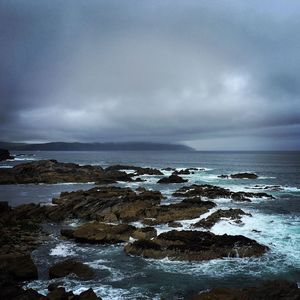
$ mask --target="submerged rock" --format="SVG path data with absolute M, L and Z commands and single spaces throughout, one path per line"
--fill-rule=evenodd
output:
M 159 182 L 156 182 L 162 184 L 177 183 L 181 183 L 189 181 L 187 179 L 183 179 L 183 178 L 177 175 L 176 175 L 173 174 L 168 177 L 164 177 L 157 181 Z
M 73 238 L 78 242 L 87 243 L 112 244 L 129 241 L 129 239 L 132 234 L 136 229 L 135 227 L 130 225 L 124 224 L 114 225 L 94 222 L 92 223 L 85 224 L 76 228 L 73 233 Z
M 93 278 L 94 274 L 93 270 L 87 265 L 86 265 L 81 262 L 71 259 L 67 259 L 67 260 L 59 262 L 52 266 L 49 270 L 49 275 L 50 279 L 64 277 L 74 274 L 75 275 L 81 279 L 87 280 Z
M 296 283 L 284 280 L 276 280 L 272 281 L 268 281 L 264 283 L 260 287 L 238 288 L 215 288 L 209 291 L 205 291 L 191 297 L 190 300 L 268 300 L 266 299 L 275 300 L 295 300 L 300 299 L 300 290 Z
M 215 235 L 209 232 L 191 231 L 179 231 L 173 230 L 159 235 L 151 241 L 141 240 L 125 245 L 124 249 L 126 254 L 141 256 L 147 258 L 161 259 L 167 257 L 173 260 L 178 260 L 197 261 L 214 259 L 226 257 L 243 257 L 260 256 L 268 250 L 268 247 L 260 244 L 255 241 L 241 235 L 236 236 L 226 235 Z
M 228 218 L 236 223 L 240 223 L 241 221 L 242 216 L 245 215 L 251 216 L 251 214 L 245 213 L 243 210 L 239 209 L 230 209 L 226 210 L 220 209 L 210 215 L 206 218 L 201 220 L 193 225 L 195 227 L 201 227 L 208 228 L 208 229 L 212 227 L 223 218 Z
M 14 157 L 10 155 L 10 152 L 8 150 L 4 149 L 0 149 L 0 161 L 8 160 L 9 159 L 13 159 Z

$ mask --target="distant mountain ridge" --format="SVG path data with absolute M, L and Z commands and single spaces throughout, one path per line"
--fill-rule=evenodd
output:
M 126 142 L 112 143 L 114 142 L 106 143 L 89 143 L 71 142 L 73 143 L 65 142 L 60 142 L 38 143 L 31 144 L 27 143 L 18 143 L 0 142 L 0 148 L 11 150 L 22 151 L 194 151 L 194 149 L 185 145 L 179 144 L 156 143 L 144 142 Z

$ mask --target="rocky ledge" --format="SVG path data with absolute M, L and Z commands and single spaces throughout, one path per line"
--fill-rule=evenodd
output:
M 201 220 L 193 225 L 193 227 L 205 227 L 203 228 L 209 229 L 212 227 L 223 218 L 226 218 L 231 220 L 240 225 L 242 216 L 247 215 L 247 216 L 251 216 L 251 214 L 247 213 L 240 209 L 230 209 L 226 210 L 220 209 L 214 212 L 206 218 Z
M 99 166 L 95 166 L 87 165 L 83 166 L 73 163 L 61 163 L 55 160 L 42 160 L 38 161 L 16 165 L 12 168 L 4 169 L 0 169 L 0 184 L 17 184 L 40 183 L 45 183 L 52 184 L 56 183 L 73 182 L 86 183 L 84 182 L 109 183 L 113 183 L 117 181 L 133 181 L 131 177 L 124 172 L 113 170 L 105 170 Z
M 10 156 L 10 152 L 8 150 L 4 149 L 0 149 L 0 161 L 2 161 L 10 159 L 14 159 L 14 158 L 11 154 Z
M 284 280 L 275 280 L 263 283 L 260 287 L 238 288 L 215 288 L 209 291 L 202 292 L 187 299 L 194 300 L 269 300 L 296 300 L 300 299 L 300 290 L 296 283 L 291 282 Z
M 244 201 L 251 202 L 251 198 L 264 198 L 275 199 L 272 195 L 265 193 L 238 192 L 234 192 L 228 189 L 217 186 L 206 184 L 201 185 L 193 184 L 194 185 L 182 187 L 175 192 L 174 191 L 173 196 L 178 197 L 195 197 L 195 196 L 208 198 L 211 199 L 224 198 L 228 198 L 234 201 Z
M 268 247 L 260 244 L 255 241 L 240 235 L 236 236 L 226 235 L 215 235 L 209 232 L 191 231 L 179 231 L 173 230 L 159 235 L 151 241 L 141 240 L 127 244 L 124 249 L 126 254 L 140 256 L 147 258 L 162 259 L 168 257 L 169 259 L 176 260 L 198 261 L 229 257 L 243 257 L 262 256 L 268 249 Z

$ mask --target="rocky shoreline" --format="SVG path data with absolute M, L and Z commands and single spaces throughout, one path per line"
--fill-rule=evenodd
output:
M 252 198 L 274 199 L 273 195 L 265 193 L 236 192 L 217 186 L 205 184 L 182 186 L 173 192 L 172 197 L 179 200 L 171 204 L 161 204 L 165 196 L 160 192 L 139 187 L 135 189 L 112 185 L 117 182 L 136 182 L 139 175 L 162 176 L 158 183 L 186 183 L 188 179 L 182 179 L 179 175 L 187 175 L 197 170 L 192 168 L 179 171 L 168 169 L 173 174 L 167 177 L 158 169 L 119 165 L 111 166 L 105 169 L 97 166 L 83 166 L 67 163 L 60 163 L 55 160 L 47 160 L 17 165 L 10 169 L 0 169 L 0 184 L 78 182 L 95 182 L 98 186 L 84 191 L 62 192 L 59 197 L 53 199 L 51 205 L 25 204 L 12 208 L 5 202 L 0 202 L 0 268 L 1 274 L 0 299 L 53 299 L 99 299 L 91 289 L 76 296 L 61 286 L 50 287 L 47 297 L 32 290 L 25 290 L 19 285 L 25 280 L 33 280 L 38 278 L 37 269 L 29 254 L 40 245 L 52 238 L 42 230 L 42 223 L 55 222 L 61 227 L 61 239 L 71 239 L 76 243 L 105 244 L 120 244 L 127 255 L 156 259 L 166 258 L 179 261 L 202 261 L 232 257 L 239 259 L 245 257 L 258 257 L 264 255 L 270 250 L 267 246 L 241 235 L 215 235 L 208 230 L 221 220 L 228 220 L 240 224 L 244 216 L 252 215 L 238 208 L 220 209 L 214 200 L 224 198 L 234 202 L 250 202 Z M 57 278 L 72 275 L 79 279 L 86 280 L 93 277 L 93 270 L 79 261 L 65 260 L 49 268 L 49 278 Z M 227 290 L 224 295 L 218 291 L 213 290 L 196 296 L 192 299 L 226 299 Z M 245 296 L 249 292 L 242 290 L 230 290 L 229 294 L 235 295 L 230 299 L 253 299 Z M 192 223 L 189 230 L 181 230 L 181 220 L 200 218 L 200 222 Z M 171 230 L 158 234 L 154 226 L 164 224 Z M 81 225 L 74 227 L 68 227 L 66 222 L 73 219 L 81 220 Z M 246 173 L 241 173 L 244 179 Z M 139 226 L 132 223 L 139 222 Z M 299 293 L 298 289 L 293 295 Z

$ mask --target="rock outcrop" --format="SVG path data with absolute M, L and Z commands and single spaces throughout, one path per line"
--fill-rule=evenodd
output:
M 163 175 L 163 174 L 160 170 L 153 168 L 143 167 L 139 167 L 131 165 L 113 165 L 106 168 L 105 171 L 114 171 L 127 170 L 131 170 L 135 172 L 130 175 L 138 176 L 145 175 Z
M 50 279 L 64 277 L 71 275 L 74 275 L 79 278 L 84 280 L 88 280 L 92 278 L 93 278 L 94 274 L 93 270 L 87 265 L 75 260 L 71 259 L 68 259 L 57 263 L 51 267 L 49 269 L 49 275 Z
M 224 174 L 217 176 L 220 178 L 224 178 L 241 179 L 257 179 L 258 177 L 258 175 L 254 173 L 245 172 L 243 173 L 237 173 L 229 175 L 224 175 Z
M 136 231 L 136 227 L 126 224 L 120 224 L 116 225 L 94 222 L 92 223 L 88 223 L 78 227 L 74 230 L 73 234 L 73 238 L 78 242 L 84 243 L 112 244 L 124 242 L 128 241 L 133 232 Z
M 226 218 L 231 220 L 238 224 L 241 223 L 241 219 L 243 215 L 251 216 L 251 214 L 245 213 L 243 210 L 239 209 L 230 209 L 226 210 L 220 209 L 214 212 L 206 218 L 201 220 L 193 225 L 195 227 L 203 227 L 209 229 L 212 227 L 223 218 Z
M 210 201 L 202 201 L 198 198 L 191 198 L 189 199 L 184 199 L 182 202 L 168 205 L 164 205 L 158 206 L 148 210 L 147 213 L 148 218 L 145 218 L 143 221 L 144 224 L 150 225 L 154 225 L 187 219 L 191 219 L 196 218 L 203 214 L 208 212 L 212 208 L 216 206 L 216 204 Z
M 296 283 L 291 282 L 284 280 L 275 280 L 263 283 L 260 287 L 240 288 L 215 288 L 209 291 L 205 291 L 193 296 L 188 299 L 192 300 L 268 300 L 266 299 L 275 300 L 295 300 L 300 299 L 300 290 Z
M 30 256 L 31 255 L 17 254 L 5 254 L 0 256 L 0 281 L 3 280 L 26 281 L 24 280 L 34 280 L 38 278 L 38 274 L 37 269 Z
M 104 170 L 99 166 L 93 166 L 89 165 L 83 166 L 73 163 L 61 163 L 54 160 L 41 160 L 28 163 L 20 164 L 8 169 L 0 169 L 0 184 L 17 184 L 40 183 L 46 183 L 51 184 L 69 182 L 78 182 L 83 183 L 88 182 L 105 183 L 113 183 L 117 181 L 132 181 L 132 177 L 124 172 L 116 171 L 111 171 L 109 172 Z
M 9 159 L 13 159 L 14 157 L 10 155 L 10 152 L 8 150 L 4 149 L 0 149 L 0 161 L 8 160 Z
M 226 257 L 242 257 L 261 256 L 268 250 L 268 246 L 261 245 L 255 241 L 240 235 L 236 236 L 226 235 L 215 235 L 209 232 L 191 231 L 179 231 L 173 230 L 168 232 L 162 233 L 152 240 L 140 240 L 126 245 L 124 249 L 126 254 L 141 256 L 147 258 L 160 259 L 168 257 L 169 259 L 176 260 L 198 261 L 214 259 Z
M 273 196 L 266 193 L 262 193 L 240 192 L 234 192 L 228 189 L 212 185 L 206 184 L 201 185 L 193 184 L 194 185 L 182 187 L 175 192 L 174 191 L 173 196 L 178 197 L 196 197 L 194 196 L 200 197 L 204 197 L 210 199 L 224 198 L 228 198 L 234 201 L 244 201 L 251 202 L 251 198 L 264 198 L 274 199 Z
M 176 175 L 173 174 L 168 177 L 164 177 L 157 181 L 159 182 L 156 182 L 162 184 L 177 183 L 183 183 L 188 181 L 187 179 L 183 179 L 183 178 L 177 175 Z

